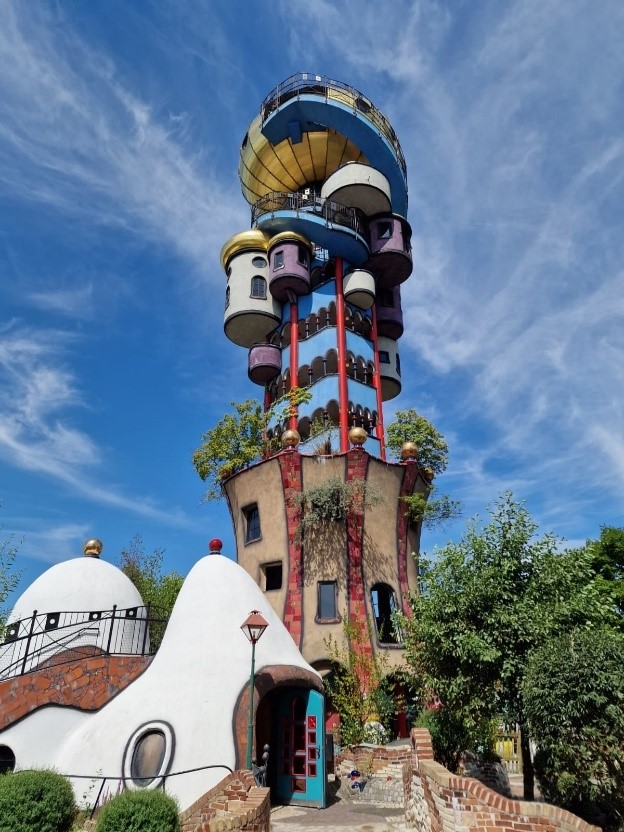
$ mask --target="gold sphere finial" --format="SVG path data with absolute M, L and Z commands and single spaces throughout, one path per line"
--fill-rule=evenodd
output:
M 297 430 L 292 429 L 288 429 L 282 433 L 281 437 L 281 441 L 282 447 L 287 448 L 296 448 L 300 442 L 300 435 Z
M 83 549 L 83 554 L 87 557 L 99 558 L 103 548 L 103 543 L 98 539 L 90 539 L 85 542 Z
M 362 447 L 366 441 L 368 437 L 368 435 L 365 429 L 361 427 L 353 426 L 349 431 L 348 436 L 351 444 L 357 447 Z
M 426 466 L 421 469 L 421 472 L 426 480 L 430 482 L 433 480 L 434 476 L 434 471 L 430 466 Z
M 407 441 L 402 444 L 401 449 L 401 458 L 405 461 L 415 460 L 418 456 L 418 447 L 415 442 Z

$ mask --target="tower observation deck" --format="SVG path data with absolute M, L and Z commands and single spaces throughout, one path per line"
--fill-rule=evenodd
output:
M 221 260 L 227 279 L 224 327 L 227 338 L 248 350 L 248 378 L 263 387 L 265 409 L 294 386 L 309 388 L 312 396 L 287 423 L 271 425 L 271 432 L 278 436 L 287 428 L 297 429 L 302 439 L 300 451 L 305 454 L 313 423 L 316 435 L 325 428 L 339 428 L 340 452 L 349 451 L 349 428 L 363 427 L 368 436 L 367 450 L 384 460 L 383 402 L 396 397 L 402 388 L 398 341 L 403 332 L 400 286 L 412 272 L 411 229 L 406 218 L 408 201 L 405 160 L 397 137 L 388 119 L 361 93 L 350 86 L 317 74 L 299 73 L 281 83 L 264 99 L 241 144 L 239 174 L 243 194 L 251 208 L 251 228 L 234 235 L 222 247 Z

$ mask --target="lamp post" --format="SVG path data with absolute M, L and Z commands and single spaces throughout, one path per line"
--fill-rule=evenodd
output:
M 255 661 L 255 646 L 268 626 L 268 623 L 257 609 L 252 611 L 240 627 L 252 646 L 251 670 L 249 688 L 249 713 L 247 743 L 247 752 L 246 769 L 251 770 L 252 764 L 253 726 L 253 720 Z

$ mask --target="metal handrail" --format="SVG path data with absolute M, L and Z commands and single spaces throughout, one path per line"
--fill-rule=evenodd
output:
M 37 670 L 44 662 L 58 665 L 77 659 L 76 651 L 92 651 L 92 655 L 151 655 L 156 652 L 168 620 L 166 613 L 149 605 L 99 611 L 72 611 L 39 613 L 36 609 L 29 618 L 11 622 L 6 627 L 3 641 L 0 645 L 0 680 L 18 676 Z
M 96 800 L 90 811 L 89 819 L 92 819 L 98 806 L 105 785 L 107 781 L 125 782 L 128 780 L 147 780 L 151 781 L 159 777 L 143 778 L 139 778 L 121 775 L 85 775 L 63 774 L 62 776 L 70 780 L 90 780 L 96 782 L 102 780 Z M 233 769 L 229 766 L 225 764 L 213 764 L 176 772 L 172 772 L 162 775 L 162 788 L 165 792 L 166 778 L 217 768 L 222 768 L 227 770 L 228 772 L 233 773 Z M 29 769 L 24 769 L 20 771 L 33 771 Z
M 405 180 L 407 176 L 406 162 L 398 138 L 387 117 L 362 93 L 352 86 L 325 76 L 308 73 L 296 73 L 276 86 L 264 99 L 261 106 L 261 117 L 263 125 L 270 114 L 284 103 L 303 94 L 320 96 L 328 100 L 337 100 L 349 105 L 373 124 L 392 146 Z
M 290 193 L 284 192 L 270 192 L 259 199 L 251 208 L 252 225 L 256 225 L 261 217 L 274 212 L 286 210 L 295 211 L 322 217 L 326 222 L 331 223 L 347 228 L 367 240 L 367 227 L 365 215 L 358 209 L 342 205 L 314 194 L 299 191 Z

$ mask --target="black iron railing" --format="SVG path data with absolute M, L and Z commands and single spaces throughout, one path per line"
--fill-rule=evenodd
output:
M 40 614 L 36 609 L 30 617 L 9 623 L 6 628 L 3 641 L 0 645 L 0 680 L 30 672 L 43 666 L 47 667 L 96 655 L 151 655 L 159 648 L 168 620 L 166 612 L 147 605 L 120 609 L 114 606 L 112 610 L 75 612 L 49 612 Z
M 263 124 L 273 111 L 289 100 L 304 95 L 314 95 L 343 103 L 362 115 L 375 126 L 391 145 L 395 153 L 404 178 L 407 176 L 405 159 L 399 142 L 395 132 L 386 116 L 372 104 L 368 98 L 352 86 L 325 76 L 308 73 L 296 73 L 276 86 L 264 100 L 261 106 L 261 116 Z
M 260 198 L 252 207 L 252 225 L 256 224 L 262 216 L 279 211 L 289 210 L 321 217 L 328 223 L 336 224 L 346 228 L 367 240 L 367 225 L 365 215 L 359 209 L 348 207 L 321 197 L 314 193 L 298 192 L 291 193 L 281 192 L 271 192 Z

